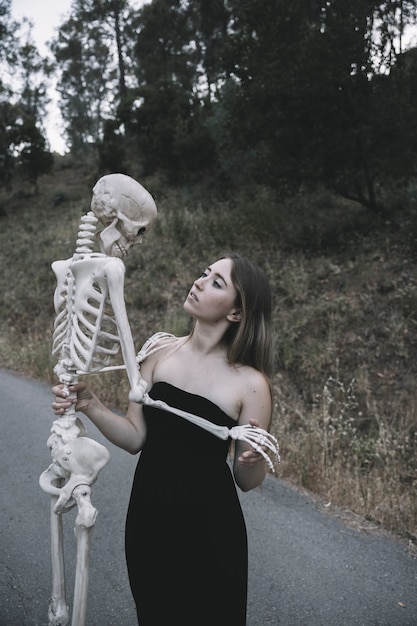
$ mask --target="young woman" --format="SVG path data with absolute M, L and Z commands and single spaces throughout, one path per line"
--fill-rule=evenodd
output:
M 247 541 L 245 525 L 235 485 L 245 492 L 261 484 L 266 474 L 266 464 L 262 455 L 242 441 L 235 441 L 232 473 L 227 462 L 230 440 L 225 441 L 177 415 L 153 407 L 130 403 L 125 418 L 111 412 L 83 382 L 73 387 L 77 393 L 76 410 L 84 412 L 110 441 L 133 454 L 141 451 L 133 483 L 126 525 L 126 554 L 130 584 L 136 605 L 140 626 L 166 626 L 171 623 L 183 626 L 245 626 L 246 620 L 247 586 Z M 150 397 L 228 428 L 241 424 L 249 424 L 269 430 L 272 412 L 271 383 L 271 293 L 266 277 L 260 269 L 238 254 L 232 253 L 221 258 L 207 268 L 193 284 L 183 305 L 184 309 L 194 320 L 192 332 L 188 336 L 172 339 L 147 357 L 141 365 L 141 374 L 147 383 Z M 53 407 L 58 415 L 71 404 L 59 385 L 52 389 L 56 396 Z

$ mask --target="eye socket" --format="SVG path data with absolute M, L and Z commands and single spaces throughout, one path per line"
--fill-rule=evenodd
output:
M 137 236 L 140 236 L 144 234 L 146 230 L 146 228 L 145 227 L 141 227 L 138 231 Z

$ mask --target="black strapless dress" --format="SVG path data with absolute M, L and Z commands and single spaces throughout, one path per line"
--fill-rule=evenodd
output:
M 147 439 L 139 459 L 133 483 L 126 524 L 126 554 L 130 584 L 137 609 L 139 626 L 238 626 L 246 625 L 247 582 L 247 538 L 245 524 L 233 477 L 227 461 L 230 440 L 224 441 L 184 419 L 166 411 L 145 406 L 144 411 L 147 428 Z M 153 384 L 150 397 L 164 401 L 172 406 L 205 418 L 213 423 L 231 428 L 237 423 L 208 399 L 184 391 L 164 382 Z

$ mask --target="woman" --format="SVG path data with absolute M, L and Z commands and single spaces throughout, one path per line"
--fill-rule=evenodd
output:
M 171 623 L 187 626 L 244 626 L 246 622 L 247 578 L 247 542 L 245 525 L 235 486 L 246 492 L 261 484 L 267 472 L 264 456 L 240 440 L 234 443 L 233 476 L 226 461 L 230 444 L 177 415 L 153 407 L 130 403 L 126 417 L 113 414 L 83 382 L 71 388 L 77 392 L 76 409 L 85 413 L 110 441 L 133 454 L 141 451 L 133 483 L 126 525 L 126 553 L 130 584 L 136 604 L 140 626 L 166 626 Z M 195 321 L 190 335 L 173 339 L 151 353 L 141 365 L 141 374 L 146 382 L 150 397 L 228 428 L 241 424 L 249 424 L 269 430 L 272 412 L 271 383 L 271 293 L 266 277 L 261 270 L 238 254 L 232 253 L 221 258 L 205 270 L 192 286 L 182 307 Z M 59 415 L 71 404 L 59 385 L 53 388 L 56 397 L 53 407 Z

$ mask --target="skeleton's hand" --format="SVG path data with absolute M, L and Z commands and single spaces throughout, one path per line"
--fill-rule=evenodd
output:
M 253 466 L 259 462 L 264 460 L 264 456 L 254 448 L 250 446 L 250 449 L 242 453 L 238 458 L 238 462 L 246 466 Z M 260 425 L 258 421 L 252 418 L 249 422 L 251 426 L 260 427 Z M 258 446 L 267 454 L 268 449 L 265 445 Z

